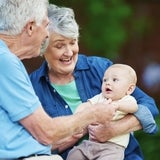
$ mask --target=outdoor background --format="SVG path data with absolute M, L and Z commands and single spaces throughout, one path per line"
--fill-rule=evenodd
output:
M 80 41 L 79 39 L 80 52 L 89 55 L 93 55 L 102 56 L 106 57 L 110 59 L 114 62 L 125 63 L 130 65 L 136 70 L 138 77 L 138 86 L 147 93 L 154 98 L 159 108 L 160 106 L 160 55 L 160 1 L 158 0 L 89 0 L 50 0 L 50 4 L 51 3 L 62 6 L 70 7 L 74 9 L 76 18 L 78 23 L 80 27 Z M 141 131 L 135 132 L 135 133 L 135 134 L 141 146 L 146 160 L 159 160 L 160 152 L 160 131 L 155 135 L 147 135 Z M 33 58 L 35 59 L 27 60 L 23 61 L 29 73 L 39 67 L 44 58 Z M 158 116 L 156 120 L 160 128 L 160 116 Z

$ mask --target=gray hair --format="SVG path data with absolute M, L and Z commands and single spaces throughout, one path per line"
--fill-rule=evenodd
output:
M 40 25 L 42 21 L 47 14 L 48 0 L 0 0 L 0 33 L 6 34 L 9 35 L 16 35 L 22 32 L 22 31 L 24 27 L 30 20 L 35 21 L 37 25 Z
M 49 25 L 49 29 L 50 35 L 53 32 L 57 33 L 65 37 L 72 38 L 78 38 L 79 36 L 79 27 L 75 19 L 75 17 L 73 9 L 65 7 L 59 7 L 55 5 L 51 4 L 50 4 L 48 8 L 48 16 L 50 21 Z

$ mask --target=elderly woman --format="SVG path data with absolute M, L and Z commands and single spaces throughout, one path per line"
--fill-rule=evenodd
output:
M 102 77 L 103 77 L 105 71 L 112 63 L 109 59 L 97 57 L 88 57 L 82 54 L 78 54 L 79 50 L 78 42 L 79 34 L 79 28 L 74 16 L 74 13 L 72 9 L 63 7 L 59 7 L 52 5 L 50 5 L 48 14 L 50 22 L 49 27 L 50 38 L 49 39 L 49 45 L 44 52 L 45 61 L 39 69 L 33 72 L 30 76 L 33 86 L 45 110 L 49 115 L 53 117 L 57 117 L 66 115 L 70 115 L 74 113 L 78 105 L 97 94 L 101 92 Z M 141 129 L 148 133 L 156 133 L 156 125 L 153 117 L 158 114 L 158 110 L 153 99 L 147 95 L 141 90 L 137 87 L 132 95 L 136 98 L 138 105 L 138 111 L 133 115 L 129 115 L 121 120 L 117 121 L 118 122 L 107 123 L 100 127 L 92 126 L 88 129 L 92 130 L 93 135 L 94 139 L 100 142 L 104 142 L 112 137 L 120 134 L 132 132 Z M 62 140 L 53 147 L 53 152 L 61 154 L 65 159 L 68 151 L 72 146 L 76 144 L 83 135 L 84 134 L 77 134 Z M 125 160 L 142 160 L 143 158 L 139 145 L 133 134 L 131 134 L 129 144 L 125 152 Z M 152 127 L 148 128 L 150 123 Z

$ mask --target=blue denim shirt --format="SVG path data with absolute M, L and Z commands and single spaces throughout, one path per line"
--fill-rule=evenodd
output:
M 103 76 L 105 71 L 112 63 L 110 60 L 105 58 L 92 56 L 87 56 L 79 54 L 78 60 L 74 71 L 74 75 L 79 95 L 82 101 L 83 102 L 101 92 L 101 87 Z M 49 82 L 48 73 L 48 69 L 47 64 L 45 61 L 40 68 L 32 73 L 30 76 L 33 86 L 46 112 L 52 117 L 60 116 L 64 115 L 68 115 L 72 114 L 72 112 L 69 106 L 50 84 Z M 158 110 L 153 99 L 147 95 L 142 91 L 138 88 L 137 87 L 132 95 L 136 98 L 138 104 L 140 104 L 143 106 L 147 106 L 148 108 L 151 112 L 154 117 L 158 114 Z M 131 133 L 129 144 L 125 152 L 125 160 L 142 160 L 143 158 L 139 145 L 134 136 Z M 64 160 L 66 155 L 67 151 L 62 154 Z M 138 113 L 136 117 L 140 117 L 139 114 Z M 138 119 L 141 121 L 141 119 L 139 118 Z

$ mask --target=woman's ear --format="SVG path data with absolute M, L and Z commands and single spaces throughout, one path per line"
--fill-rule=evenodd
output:
M 128 95 L 132 94 L 136 87 L 135 84 L 131 84 L 128 89 L 127 94 Z

